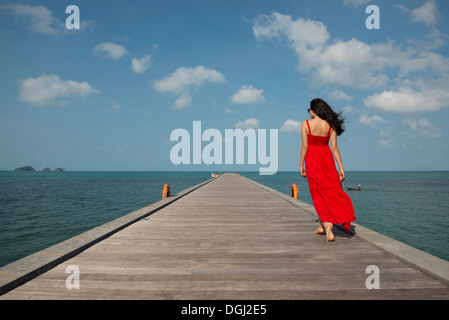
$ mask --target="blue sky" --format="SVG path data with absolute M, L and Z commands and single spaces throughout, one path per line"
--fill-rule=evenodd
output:
M 299 124 L 309 117 L 306 111 L 311 99 L 321 96 L 337 111 L 344 111 L 347 131 L 338 139 L 345 170 L 449 170 L 448 132 L 449 104 L 449 2 L 442 0 L 394 0 L 270 1 L 266 0 L 210 1 L 0 1 L 0 170 L 9 170 L 29 164 L 36 169 L 63 167 L 67 170 L 245 170 L 257 170 L 261 165 L 173 165 L 170 160 L 170 133 L 178 127 L 192 132 L 192 121 L 201 120 L 203 129 L 214 128 L 220 130 L 240 128 L 279 129 L 279 170 L 298 170 L 300 139 Z M 79 30 L 65 28 L 66 7 L 72 4 L 79 6 L 81 25 Z M 380 29 L 367 29 L 365 23 L 370 14 L 364 13 L 367 5 L 378 5 L 380 12 Z

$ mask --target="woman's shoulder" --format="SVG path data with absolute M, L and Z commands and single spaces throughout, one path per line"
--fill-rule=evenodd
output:
M 307 133 L 308 134 L 309 129 L 308 131 L 309 126 L 308 124 L 308 120 L 304 120 L 301 124 L 301 128 L 300 129 L 302 133 L 303 134 Z
M 304 120 L 301 124 L 301 128 L 305 128 L 309 127 L 311 121 L 310 119 L 308 120 Z

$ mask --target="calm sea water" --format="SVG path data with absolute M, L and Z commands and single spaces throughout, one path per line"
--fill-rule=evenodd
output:
M 210 178 L 210 172 L 0 172 L 0 267 L 7 264 L 148 205 L 161 200 L 163 184 L 169 183 L 173 192 L 177 193 Z M 355 207 L 357 223 L 400 241 L 449 261 L 448 243 L 449 239 L 449 172 L 347 172 L 347 179 L 342 183 L 344 187 L 362 185 L 362 191 L 347 191 Z M 312 204 L 306 179 L 301 178 L 298 172 L 279 172 L 272 176 L 261 176 L 256 172 L 239 172 L 244 176 L 289 195 L 292 183 L 297 183 L 299 190 L 299 199 L 307 203 Z
M 39 172 L 0 172 L 0 266 L 4 265 L 65 240 L 162 199 L 162 192 L 165 182 L 170 185 L 173 193 L 177 193 L 189 187 L 193 186 L 210 178 L 210 172 L 69 172 Z

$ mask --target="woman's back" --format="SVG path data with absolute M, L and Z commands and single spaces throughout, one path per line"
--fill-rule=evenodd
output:
M 329 132 L 330 126 L 327 122 L 327 121 L 315 117 L 314 119 L 308 120 L 308 121 L 310 129 L 309 135 L 320 136 L 324 136 L 322 137 L 328 136 Z

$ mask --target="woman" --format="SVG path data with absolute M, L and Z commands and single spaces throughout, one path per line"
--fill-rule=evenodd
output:
M 302 123 L 301 131 L 302 137 L 302 145 L 300 155 L 300 173 L 303 177 L 307 177 L 310 191 L 314 206 L 320 218 L 320 224 L 314 234 L 322 234 L 326 233 L 326 238 L 328 242 L 334 241 L 334 236 L 332 232 L 333 224 L 342 224 L 346 231 L 349 231 L 350 223 L 356 220 L 352 203 L 350 198 L 342 189 L 341 183 L 345 178 L 345 174 L 339 150 L 337 144 L 337 136 L 342 134 L 344 130 L 343 124 L 344 122 L 339 113 L 335 113 L 331 108 L 324 100 L 318 98 L 311 101 L 308 111 L 311 117 L 311 121 L 307 120 Z M 335 165 L 334 156 L 339 168 L 338 172 Z M 329 149 L 329 139 L 331 143 L 331 147 Z

